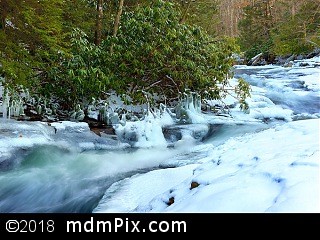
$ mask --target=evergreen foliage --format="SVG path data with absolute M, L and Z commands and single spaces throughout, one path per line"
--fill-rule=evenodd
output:
M 116 52 L 109 57 L 113 75 L 112 85 L 119 94 L 129 93 L 131 98 L 137 101 L 145 101 L 145 93 L 154 94 L 159 94 L 167 98 L 165 100 L 171 100 L 177 97 L 178 93 L 182 93 L 188 90 L 201 93 L 208 92 L 211 97 L 217 98 L 218 96 L 209 89 L 215 89 L 219 83 L 223 84 L 226 80 L 233 62 L 231 56 L 233 52 L 237 51 L 236 45 L 230 41 L 214 41 L 199 27 L 195 25 L 194 26 L 179 22 L 181 15 L 180 11 L 172 3 L 160 1 L 156 1 L 148 7 L 145 6 L 136 8 L 135 11 L 125 13 L 122 18 L 122 26 L 119 31 L 117 38 L 107 38 L 103 46 L 106 53 L 112 43 Z
M 182 12 L 182 17 L 180 17 L 180 20 L 185 22 L 189 24 L 195 24 L 202 27 L 207 33 L 213 36 L 217 35 L 215 27 L 216 22 L 214 22 L 214 17 L 218 12 L 218 0 L 195 0 L 185 1 L 177 0 L 174 2 L 176 2 L 180 4 L 180 8 Z
M 239 26 L 240 34 L 238 42 L 245 54 L 246 60 L 250 59 L 259 53 L 268 54 L 270 49 L 272 45 L 272 40 L 270 35 L 270 31 L 273 25 L 272 16 L 266 13 L 265 1 L 256 1 L 254 4 L 246 6 L 244 9 L 244 18 L 240 21 Z
M 118 0 L 105 3 L 109 10 L 104 16 L 105 25 L 101 45 L 94 44 L 94 37 L 96 18 L 95 9 L 97 2 L 84 0 L 58 1 L 43 0 L 39 1 L 32 0 L 24 1 L 6 0 L 1 2 L 2 27 L 0 31 L 1 73 L 7 87 L 19 89 L 21 85 L 39 100 L 45 101 L 45 105 L 52 104 L 59 105 L 61 109 L 70 111 L 77 108 L 87 109 L 93 99 L 107 100 L 110 93 L 114 93 L 130 104 L 141 104 L 146 103 L 153 107 L 157 107 L 163 103 L 169 106 L 177 104 L 185 93 L 196 93 L 207 99 L 223 99 L 227 93 L 234 94 L 244 107 L 245 98 L 249 96 L 249 85 L 242 80 L 236 88 L 230 89 L 229 80 L 234 60 L 231 55 L 240 50 L 232 38 L 214 39 L 200 26 L 180 21 L 183 14 L 179 4 L 161 0 L 135 2 L 125 5 L 121 18 L 120 25 L 116 35 L 112 34 L 115 16 L 117 12 Z
M 272 34 L 272 38 L 274 43 L 273 50 L 275 55 L 300 54 L 305 54 L 312 51 L 315 48 L 320 48 L 320 5 L 318 1 L 308 1 L 303 3 L 301 7 L 297 13 L 293 15 L 289 12 L 284 13 L 284 19 L 281 20 L 273 30 Z
M 320 5 L 318 0 L 300 1 L 298 5 L 295 1 L 282 0 L 280 1 L 269 0 L 265 1 L 259 0 L 245 6 L 243 17 L 239 23 L 240 34 L 238 40 L 241 50 L 245 52 L 245 57 L 248 60 L 260 53 L 272 56 L 294 54 L 305 54 L 315 49 L 320 47 Z
M 4 0 L 0 2 L 1 9 L 0 11 L 1 15 L 2 29 L 0 30 L 1 68 L 1 75 L 6 78 L 6 83 L 12 86 L 20 84 L 30 87 L 33 79 L 40 74 L 52 64 L 54 56 L 60 51 L 66 50 L 63 40 L 64 35 L 62 30 L 63 26 L 62 11 L 65 2 L 61 0 L 53 1 L 34 1 L 30 0 L 26 1 Z

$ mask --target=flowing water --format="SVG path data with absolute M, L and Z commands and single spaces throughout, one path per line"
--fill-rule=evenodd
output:
M 247 132 L 260 131 L 273 125 L 264 123 L 248 124 L 211 125 L 211 131 L 202 141 L 178 148 L 172 148 L 126 149 L 79 151 L 48 144 L 38 145 L 20 150 L 15 153 L 16 163 L 8 167 L 2 167 L 0 171 L 0 212 L 5 213 L 34 213 L 38 212 L 45 213 L 53 212 L 70 213 L 90 213 L 95 208 L 107 189 L 115 182 L 138 173 L 144 173 L 162 167 L 169 167 L 162 163 L 170 159 L 175 159 L 179 154 L 179 161 L 184 160 L 191 163 L 205 152 L 191 153 L 186 150 L 194 144 L 200 144 L 211 143 L 218 146 L 231 136 L 238 136 Z M 285 68 L 276 68 L 272 71 L 268 71 L 264 68 L 251 69 L 240 69 L 236 71 L 236 77 L 243 77 L 253 86 L 265 89 L 264 95 L 276 104 L 286 109 L 291 109 L 297 116 L 303 114 L 308 117 L 320 116 L 320 100 L 318 91 L 309 89 L 301 79 L 301 73 L 289 73 Z
M 167 149 L 156 150 L 140 149 L 117 150 L 111 151 L 102 150 L 94 151 L 77 152 L 50 145 L 43 145 L 29 149 L 21 162 L 12 169 L 0 172 L 0 212 L 35 213 L 33 212 L 50 213 L 58 212 L 67 213 L 90 213 L 96 206 L 108 187 L 113 183 L 137 173 L 143 173 L 158 168 L 160 162 L 175 155 L 178 151 Z

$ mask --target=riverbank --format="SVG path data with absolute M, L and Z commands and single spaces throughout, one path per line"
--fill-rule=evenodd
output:
M 110 134 L 95 134 L 86 122 L 74 121 L 58 121 L 49 123 L 40 121 L 18 121 L 11 119 L 0 119 L 0 153 L 2 164 L 0 174 L 0 212 L 161 212 L 319 212 L 319 139 L 320 95 L 319 68 L 311 67 L 249 66 L 237 66 L 237 77 L 242 77 L 248 81 L 252 87 L 251 97 L 247 100 L 251 110 L 246 113 L 240 111 L 234 99 L 226 99 L 230 105 L 230 117 L 189 110 L 193 124 L 171 124 L 170 118 L 155 118 L 152 114 L 143 120 L 114 125 L 115 138 Z

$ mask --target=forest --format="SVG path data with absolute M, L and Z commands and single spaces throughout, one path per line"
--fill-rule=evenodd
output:
M 92 107 L 99 108 L 101 115 L 117 99 L 130 108 L 111 109 L 118 114 L 125 113 L 130 118 L 138 112 L 131 106 L 144 104 L 144 109 L 159 108 L 163 106 L 176 106 L 190 96 L 199 99 L 221 99 L 230 94 L 239 100 L 243 109 L 247 108 L 245 99 L 250 95 L 250 85 L 241 78 L 237 85 L 230 87 L 229 80 L 232 76 L 232 68 L 236 60 L 236 56 L 241 56 L 244 64 L 260 53 L 273 60 L 276 56 L 305 55 L 320 48 L 320 0 L 128 0 L 0 0 L 0 86 L 3 90 L 1 100 L 3 106 L 11 106 L 11 113 L 4 113 L 17 117 L 29 114 L 55 119 L 59 118 L 83 120 L 89 113 Z

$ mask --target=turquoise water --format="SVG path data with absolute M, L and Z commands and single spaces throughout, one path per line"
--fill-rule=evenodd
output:
M 152 169 L 151 165 L 144 168 L 135 167 L 129 163 L 127 167 L 123 167 L 123 161 L 126 161 L 129 152 L 106 152 L 102 151 L 96 152 L 85 152 L 81 153 L 73 152 L 53 146 L 49 146 L 45 145 L 30 149 L 23 160 L 12 169 L 0 172 L 0 212 L 5 213 L 34 213 L 38 212 L 45 213 L 62 212 L 67 213 L 71 212 L 80 213 L 92 212 L 108 187 L 113 183 L 126 177 Z M 129 154 L 134 158 L 135 155 Z M 117 154 L 118 158 L 114 158 Z
M 100 150 L 80 152 L 52 145 L 42 145 L 35 147 L 22 149 L 13 152 L 14 156 L 9 164 L 0 162 L 0 213 L 90 213 L 97 205 L 107 189 L 115 182 L 138 173 L 144 173 L 162 167 L 175 167 L 168 161 L 177 157 L 177 162 L 185 161 L 191 163 L 199 157 L 188 153 L 192 146 L 185 145 L 180 149 L 171 148 L 135 149 Z M 246 78 L 251 85 L 267 89 L 265 95 L 271 98 L 274 103 L 293 110 L 297 114 L 305 113 L 310 114 L 320 114 L 320 109 L 318 92 L 304 89 L 302 84 L 295 79 L 291 82 L 287 83 L 291 79 L 285 79 L 285 86 L 277 81 L 284 80 L 283 76 L 274 77 L 273 80 L 261 73 L 259 78 L 253 76 L 257 76 L 257 71 L 248 70 L 244 73 L 240 72 L 239 76 Z M 209 143 L 215 145 L 221 144 L 229 138 L 241 135 L 248 132 L 258 131 L 271 127 L 274 123 L 263 124 L 219 125 L 211 129 L 210 135 L 206 136 L 203 143 Z M 265 86 L 265 81 L 263 77 L 267 77 L 273 84 Z M 3 131 L 0 135 L 10 137 L 11 129 L 8 133 Z M 287 91 L 281 91 L 284 86 Z M 196 154 L 206 154 L 205 151 Z M 294 94 L 298 92 L 306 94 Z M 75 135 L 66 135 L 70 137 Z
M 187 165 L 198 160 L 199 155 L 207 155 L 207 150 L 202 150 L 205 152 L 190 152 L 194 143 L 190 144 L 185 144 L 177 148 L 154 148 L 138 149 L 98 150 L 79 152 L 51 145 L 44 145 L 27 149 L 12 168 L 0 170 L 0 213 L 91 213 L 102 198 L 106 191 L 113 183 L 135 174 L 142 173 L 161 168 L 174 167 L 177 161 L 180 165 L 183 160 Z M 218 145 L 231 136 L 235 136 L 240 135 L 244 132 L 251 132 L 267 127 L 262 124 L 248 126 L 242 125 L 219 126 L 216 130 L 211 132 L 207 139 L 203 142 Z

